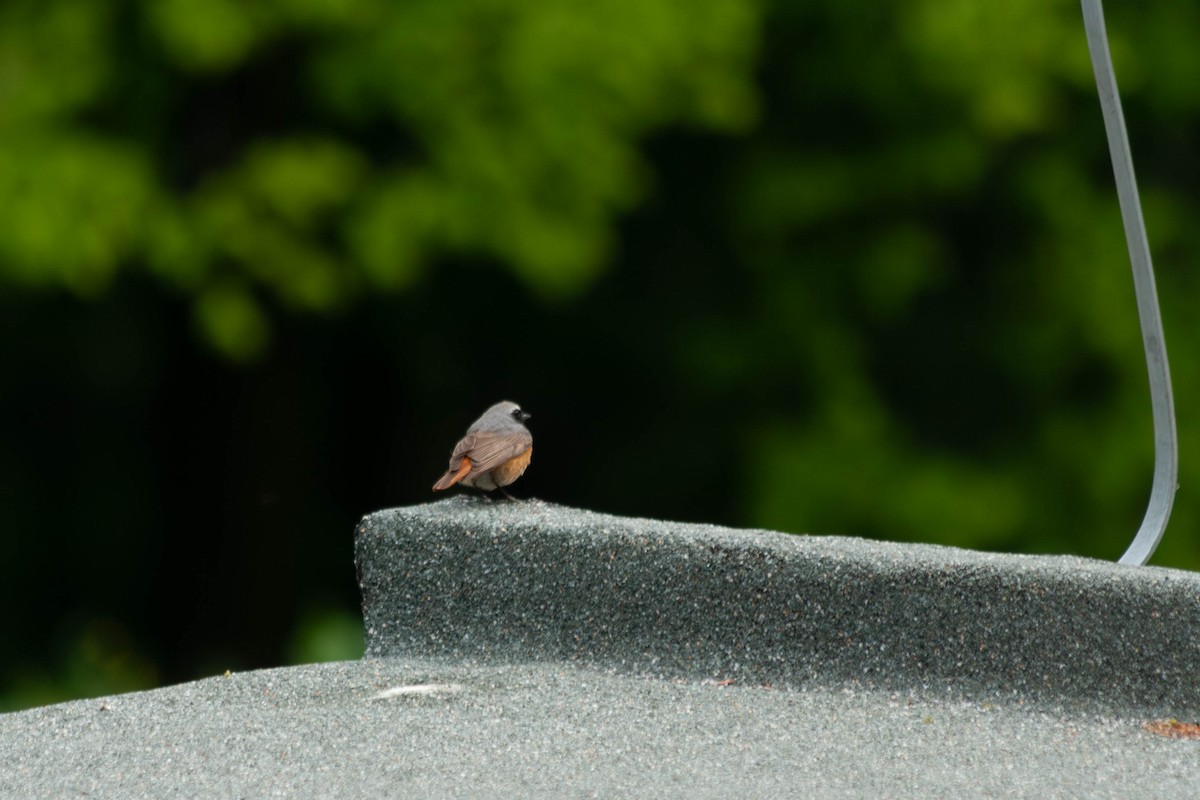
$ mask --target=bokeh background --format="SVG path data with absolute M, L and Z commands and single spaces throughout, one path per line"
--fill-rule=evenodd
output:
M 221 672 L 362 654 L 351 542 L 359 516 L 376 508 L 425 502 L 457 436 L 490 402 L 509 397 L 531 411 L 538 452 L 516 493 L 606 512 L 1019 552 L 1118 557 L 1138 526 L 1148 497 L 1153 457 L 1147 383 L 1127 257 L 1078 5 L 1071 0 L 857 2 L 853 0 L 394 0 L 5 0 L 0 18 L 0 709 L 152 686 Z M 1200 6 L 1161 2 L 1109 7 L 1109 24 L 1158 275 L 1178 408 L 1184 476 L 1171 526 L 1153 563 L 1200 569 L 1195 477 L 1200 303 Z

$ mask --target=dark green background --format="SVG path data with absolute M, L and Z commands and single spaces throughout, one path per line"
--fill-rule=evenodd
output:
M 537 455 L 516 493 L 607 512 L 1012 551 L 1118 557 L 1140 524 L 1153 460 L 1148 394 L 1129 269 L 1079 10 L 1074 2 L 607 0 L 578 4 L 523 0 L 113 0 L 10 0 L 0 7 L 0 353 L 0 708 L 155 685 L 223 671 L 362 653 L 351 545 L 356 519 L 378 507 L 425 502 L 457 436 L 491 401 L 514 398 L 532 413 Z M 1200 200 L 1200 10 L 1188 3 L 1109 8 L 1109 23 L 1158 274 L 1179 413 L 1184 482 L 1157 564 L 1200 568 L 1197 506 L 1190 477 L 1197 427 Z

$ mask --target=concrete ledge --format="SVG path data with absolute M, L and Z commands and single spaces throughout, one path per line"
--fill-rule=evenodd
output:
M 892 544 L 837 537 L 809 537 L 601 515 L 536 501 L 507 503 L 460 497 L 431 504 L 380 511 L 364 517 L 355 536 L 368 656 L 450 657 L 509 662 L 569 660 L 599 667 L 667 677 L 734 679 L 737 683 L 788 687 L 849 685 L 878 690 L 928 691 L 971 699 L 1074 705 L 1113 714 L 1190 718 L 1200 717 L 1200 574 L 1157 568 L 1133 568 L 1078 558 L 999 555 L 932 546 Z

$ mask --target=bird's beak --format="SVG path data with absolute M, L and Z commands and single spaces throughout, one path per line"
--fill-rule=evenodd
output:
M 528 421 L 532 416 L 531 414 L 526 412 L 522 411 L 520 415 L 520 418 L 522 422 Z

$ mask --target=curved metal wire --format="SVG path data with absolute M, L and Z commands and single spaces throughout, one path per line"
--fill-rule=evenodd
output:
M 1104 119 L 1133 274 L 1150 384 L 1155 446 L 1155 465 L 1150 500 L 1142 523 L 1134 539 L 1120 560 L 1122 564 L 1144 565 L 1158 546 L 1168 522 L 1178 481 L 1178 453 L 1175 417 L 1169 369 L 1152 265 L 1118 90 L 1109 52 L 1101 0 L 1081 0 L 1087 39 Z

